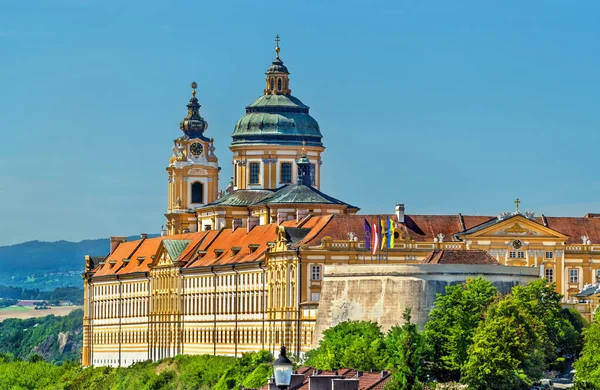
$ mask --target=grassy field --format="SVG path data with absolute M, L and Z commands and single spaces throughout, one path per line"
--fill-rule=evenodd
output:
M 67 315 L 74 310 L 81 308 L 83 306 L 51 306 L 50 309 L 44 310 L 35 310 L 31 307 L 8 307 L 0 309 L 0 321 L 9 318 L 17 318 L 22 319 L 46 316 L 52 314 L 56 316 L 63 316 Z

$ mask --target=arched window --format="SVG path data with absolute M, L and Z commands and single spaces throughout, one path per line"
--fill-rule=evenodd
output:
M 270 80 L 270 89 L 273 90 L 274 88 L 274 80 L 272 77 Z
M 279 77 L 278 82 L 278 91 L 281 91 L 282 87 L 281 77 L 280 79 Z
M 194 183 L 193 183 L 191 188 L 192 192 L 192 197 L 191 195 L 192 203 L 203 203 L 203 184 L 200 182 L 196 182 Z

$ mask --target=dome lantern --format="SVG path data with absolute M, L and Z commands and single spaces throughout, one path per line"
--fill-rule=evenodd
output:
M 289 88 L 289 72 L 287 68 L 283 63 L 279 57 L 280 48 L 279 43 L 280 39 L 278 34 L 275 39 L 276 43 L 276 57 L 271 66 L 266 70 L 266 87 L 264 91 L 264 95 L 275 95 L 279 94 L 286 95 L 290 95 L 291 91 Z

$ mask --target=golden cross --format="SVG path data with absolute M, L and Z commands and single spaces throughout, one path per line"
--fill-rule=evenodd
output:
M 519 204 L 522 202 L 518 199 L 520 198 L 517 198 L 514 203 L 516 204 L 516 212 L 519 212 Z
M 276 54 L 276 58 L 279 58 L 279 54 L 280 50 L 279 45 L 280 39 L 279 35 L 276 35 L 275 41 L 276 43 L 276 49 L 275 47 Z

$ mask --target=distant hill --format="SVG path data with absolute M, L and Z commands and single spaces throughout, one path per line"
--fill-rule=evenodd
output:
M 26 359 L 32 354 L 39 354 L 47 361 L 57 363 L 72 360 L 79 360 L 82 343 L 82 328 L 83 310 L 78 309 L 63 317 L 57 317 L 53 315 L 42 317 L 26 319 L 6 319 L 0 323 L 0 353 L 8 353 L 17 358 Z
M 109 253 L 109 238 L 85 240 L 79 242 L 59 241 L 53 242 L 31 241 L 8 246 L 0 246 L 0 284 L 26 288 L 31 289 L 52 290 L 58 287 L 76 286 L 81 288 L 82 284 L 81 274 L 84 268 L 84 258 L 86 254 L 94 256 L 103 256 Z M 138 236 L 132 236 L 127 239 L 138 239 Z M 148 235 L 153 238 L 158 235 Z

